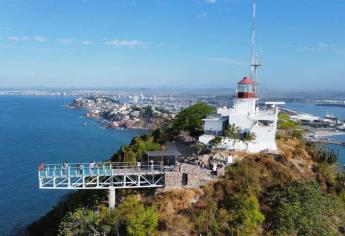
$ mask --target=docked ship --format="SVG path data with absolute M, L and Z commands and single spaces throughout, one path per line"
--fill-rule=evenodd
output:
M 250 76 L 246 76 L 237 83 L 237 88 L 233 106 L 232 108 L 224 107 L 218 108 L 215 116 L 204 118 L 204 134 L 199 137 L 199 141 L 205 144 L 209 144 L 216 136 L 221 136 L 224 134 L 224 130 L 230 125 L 240 128 L 240 135 L 243 136 L 250 133 L 255 137 L 250 141 L 240 141 L 244 139 L 235 140 L 224 136 L 221 143 L 216 147 L 226 149 L 247 151 L 250 152 L 259 152 L 264 151 L 273 152 L 277 152 L 276 137 L 278 114 L 278 105 L 285 103 L 280 102 L 265 102 L 265 107 L 258 107 L 257 86 L 257 70 L 260 65 L 256 51 L 255 40 L 255 35 L 256 1 L 253 0 L 252 38 L 252 51 L 250 68 L 251 74 Z

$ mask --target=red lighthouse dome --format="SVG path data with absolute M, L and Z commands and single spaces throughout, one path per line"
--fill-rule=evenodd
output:
M 238 82 L 237 97 L 240 98 L 255 98 L 255 82 L 251 79 L 247 77 L 245 77 L 240 81 Z

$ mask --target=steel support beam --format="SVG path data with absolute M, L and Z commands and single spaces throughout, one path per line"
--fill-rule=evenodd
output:
M 108 191 L 109 191 L 108 196 L 109 205 L 109 209 L 113 209 L 115 208 L 116 200 L 116 194 L 115 190 L 116 191 L 114 187 L 110 187 Z

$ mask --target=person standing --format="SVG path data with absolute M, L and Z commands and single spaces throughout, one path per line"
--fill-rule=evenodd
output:
M 68 173 L 69 165 L 67 161 L 65 163 L 65 173 L 67 176 Z
M 44 169 L 44 164 L 42 163 L 40 163 L 38 169 L 40 170 L 38 171 L 43 171 Z
M 90 171 L 90 176 L 93 176 L 93 170 L 95 166 L 95 165 L 94 161 L 90 161 L 89 167 Z
M 43 173 L 44 169 L 44 164 L 42 163 L 40 163 L 38 167 L 38 168 L 40 175 Z
M 67 161 L 64 161 L 62 165 L 62 170 L 63 174 L 65 174 L 66 176 L 67 172 L 68 165 Z
M 214 161 L 212 169 L 214 175 L 217 175 L 217 165 Z
M 85 165 L 81 164 L 79 166 L 79 172 L 82 176 L 83 174 L 83 172 L 84 166 Z
M 141 163 L 139 159 L 137 162 L 137 168 L 139 171 L 141 167 Z
M 152 160 L 150 160 L 150 163 L 151 171 L 154 171 L 154 161 Z

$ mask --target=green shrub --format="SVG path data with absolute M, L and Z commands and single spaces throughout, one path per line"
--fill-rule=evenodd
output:
M 265 200 L 271 209 L 267 214 L 268 216 L 267 223 L 270 227 L 275 235 L 335 235 L 338 224 L 332 220 L 333 216 L 339 219 L 344 219 L 344 210 L 338 199 L 333 196 L 323 193 L 320 189 L 319 185 L 313 182 L 294 182 L 285 186 L 274 188 L 267 194 Z

